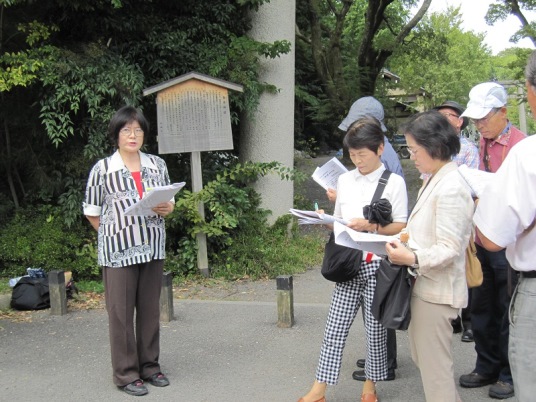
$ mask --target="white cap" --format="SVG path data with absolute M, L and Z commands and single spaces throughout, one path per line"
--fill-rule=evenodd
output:
M 469 101 L 467 105 L 467 108 L 461 116 L 476 119 L 480 119 L 484 117 L 493 109 L 502 107 L 507 104 L 507 93 L 503 86 L 493 82 L 487 82 L 476 85 L 472 88 L 469 94 Z
M 360 98 L 353 103 L 348 114 L 337 128 L 344 131 L 348 130 L 352 123 L 364 117 L 370 116 L 375 118 L 379 121 L 383 132 L 388 131 L 383 122 L 384 118 L 384 109 L 380 102 L 372 96 L 369 96 Z

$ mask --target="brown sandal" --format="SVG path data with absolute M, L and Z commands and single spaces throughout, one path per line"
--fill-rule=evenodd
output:
M 372 393 L 361 394 L 361 402 L 379 402 L 378 398 L 377 397 L 376 392 Z

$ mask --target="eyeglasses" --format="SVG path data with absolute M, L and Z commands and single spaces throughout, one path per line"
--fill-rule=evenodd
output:
M 137 128 L 131 129 L 133 128 L 129 128 L 123 127 L 125 128 L 120 129 L 120 135 L 124 136 L 122 137 L 127 137 L 131 135 L 133 133 L 135 137 L 139 137 L 143 135 L 145 133 L 144 132 L 141 128 Z
M 413 149 L 409 147 L 407 148 L 410 154 L 410 156 L 415 156 L 417 153 L 419 149 L 418 148 L 414 149 Z
M 448 118 L 448 117 L 452 117 L 459 120 L 460 116 L 452 113 L 440 113 L 444 116 Z
M 492 111 L 488 113 L 488 115 L 483 118 L 479 119 L 471 119 L 474 125 L 478 125 L 487 124 L 492 117 L 496 114 L 497 114 L 499 110 L 502 110 L 499 108 L 495 108 L 497 109 L 492 109 Z

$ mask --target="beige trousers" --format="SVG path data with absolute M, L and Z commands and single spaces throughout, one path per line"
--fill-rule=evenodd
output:
M 457 402 L 461 401 L 457 391 L 454 376 L 452 353 L 452 337 L 453 333 L 450 321 L 457 317 L 458 310 L 447 305 L 430 303 L 413 296 L 411 300 L 411 320 L 408 330 L 412 359 L 420 370 L 425 396 L 427 402 Z

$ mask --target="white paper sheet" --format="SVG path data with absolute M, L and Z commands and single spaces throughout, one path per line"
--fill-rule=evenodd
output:
M 340 245 L 373 253 L 380 256 L 386 255 L 385 244 L 398 238 L 396 236 L 388 236 L 368 233 L 358 232 L 337 222 L 334 225 L 334 229 L 335 243 Z
M 344 165 L 335 157 L 330 160 L 320 167 L 316 168 L 312 175 L 313 180 L 314 180 L 326 190 L 328 190 L 328 188 L 337 189 L 337 185 L 338 177 L 342 174 L 348 171 Z
M 458 166 L 458 171 L 465 180 L 471 189 L 472 195 L 474 197 L 480 197 L 485 188 L 493 179 L 494 173 L 484 171 L 477 169 L 472 169 L 465 165 Z
M 306 211 L 294 209 L 290 209 L 289 212 L 294 216 L 298 217 L 298 224 L 328 224 L 336 222 L 340 222 L 342 225 L 346 225 L 348 222 L 342 219 L 336 218 L 328 214 L 320 214 L 315 211 Z
M 176 193 L 185 185 L 185 181 L 180 183 L 176 183 L 166 186 L 156 187 L 147 192 L 143 198 L 138 202 L 127 208 L 124 213 L 125 215 L 134 216 L 150 216 L 155 215 L 155 212 L 151 209 L 161 203 L 171 201 Z

